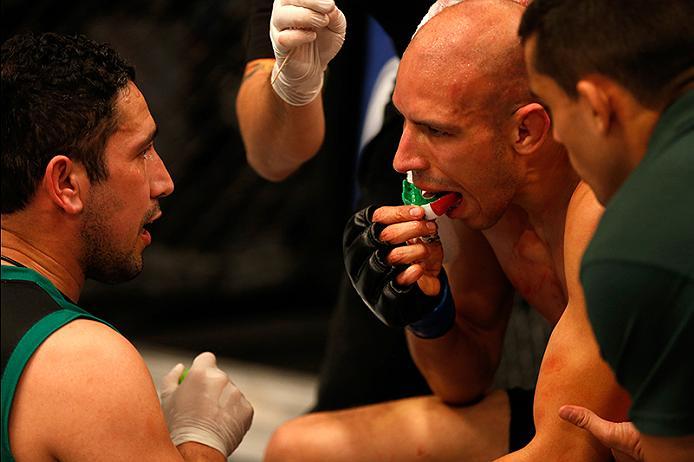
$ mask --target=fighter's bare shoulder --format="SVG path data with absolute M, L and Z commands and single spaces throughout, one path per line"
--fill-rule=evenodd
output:
M 566 238 L 574 238 L 584 240 L 588 242 L 592 236 L 597 226 L 604 211 L 604 207 L 599 203 L 592 189 L 585 182 L 581 181 L 578 184 L 570 200 L 567 210 L 566 218 L 565 235 Z
M 11 447 L 15 456 L 30 455 L 36 460 L 109 460 L 105 455 L 110 449 L 121 457 L 143 443 L 142 447 L 157 446 L 155 441 L 161 441 L 172 449 L 152 380 L 144 361 L 131 343 L 120 334 L 106 325 L 92 320 L 80 319 L 70 323 L 55 332 L 38 348 L 25 368 L 16 391 L 10 422 Z

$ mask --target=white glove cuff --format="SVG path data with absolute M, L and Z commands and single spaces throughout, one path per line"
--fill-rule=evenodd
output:
M 181 428 L 174 431 L 170 434 L 172 442 L 176 446 L 186 442 L 197 442 L 216 449 L 226 457 L 229 457 L 233 449 L 231 450 L 227 448 L 223 441 L 211 434 L 201 433 L 199 428 Z
M 288 104 L 294 106 L 303 106 L 308 104 L 314 100 L 320 94 L 323 84 L 323 72 L 317 73 L 315 78 L 299 82 L 288 79 L 284 73 L 279 73 L 279 66 L 277 60 L 272 71 L 271 80 L 273 89 L 278 96 Z

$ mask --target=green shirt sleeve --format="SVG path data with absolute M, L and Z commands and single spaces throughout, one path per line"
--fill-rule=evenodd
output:
M 632 405 L 628 415 L 641 433 L 657 436 L 680 436 L 694 433 L 694 294 L 694 281 L 687 275 L 677 274 L 652 266 L 622 261 L 595 261 L 583 266 L 581 274 L 589 316 L 604 358 L 614 370 L 618 381 L 631 395 Z

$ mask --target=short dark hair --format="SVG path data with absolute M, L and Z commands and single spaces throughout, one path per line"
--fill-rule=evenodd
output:
M 2 214 L 11 213 L 23 209 L 33 196 L 51 158 L 59 154 L 63 154 L 83 164 L 91 182 L 103 181 L 108 175 L 104 154 L 106 141 L 116 129 L 118 116 L 115 106 L 119 92 L 135 79 L 135 69 L 107 45 L 97 43 L 82 36 L 70 36 L 48 33 L 36 35 L 30 33 L 12 37 L 2 44 L 1 70 L 2 174 Z
M 668 97 L 673 83 L 694 65 L 694 2 L 690 0 L 533 0 L 525 11 L 519 27 L 519 34 L 524 44 L 531 36 L 536 35 L 536 46 L 532 64 L 537 71 L 550 77 L 571 97 L 577 97 L 576 85 L 580 78 L 593 72 L 605 75 L 626 88 L 643 104 L 651 106 L 660 104 Z

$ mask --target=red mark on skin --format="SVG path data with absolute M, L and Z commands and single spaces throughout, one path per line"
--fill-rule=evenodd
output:
M 542 367 L 543 373 L 547 374 L 548 373 L 552 373 L 556 372 L 560 370 L 564 367 L 566 362 L 563 358 L 558 355 L 554 354 L 555 355 L 547 356 L 543 359 L 541 367 Z

